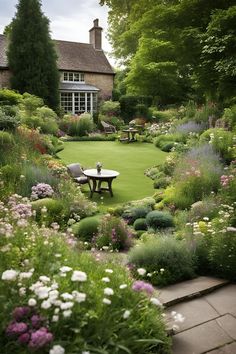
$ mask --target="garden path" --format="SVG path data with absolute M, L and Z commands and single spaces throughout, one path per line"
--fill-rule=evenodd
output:
M 198 278 L 167 287 L 160 290 L 160 298 L 166 307 L 165 311 L 167 315 L 174 311 L 180 313 L 185 317 L 185 321 L 179 325 L 179 330 L 173 334 L 173 354 L 236 354 L 236 284 L 231 284 L 224 280 L 210 277 L 198 277 Z

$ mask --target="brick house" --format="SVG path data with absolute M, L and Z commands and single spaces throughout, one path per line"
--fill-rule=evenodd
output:
M 95 19 L 92 27 L 89 32 L 90 36 L 90 44 L 56 40 L 54 40 L 58 57 L 57 63 L 60 74 L 60 87 L 59 85 L 61 107 L 67 112 L 71 112 L 74 114 L 79 114 L 85 112 L 92 112 L 96 111 L 97 103 L 98 98 L 107 100 L 111 98 L 112 94 L 114 77 L 114 72 L 105 55 L 102 49 L 102 29 L 99 25 L 98 19 Z M 8 65 L 6 52 L 7 50 L 7 39 L 5 35 L 0 35 L 0 88 L 10 88 L 10 71 Z

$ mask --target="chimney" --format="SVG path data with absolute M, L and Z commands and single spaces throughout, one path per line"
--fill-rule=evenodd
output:
M 95 50 L 102 50 L 102 27 L 99 27 L 99 21 L 100 20 L 96 19 L 93 21 L 94 27 L 89 30 L 90 34 L 90 44 L 92 44 Z

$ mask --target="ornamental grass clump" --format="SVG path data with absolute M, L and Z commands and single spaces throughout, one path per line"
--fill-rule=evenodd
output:
M 129 261 L 134 267 L 133 273 L 139 268 L 143 268 L 147 271 L 143 277 L 155 285 L 160 286 L 164 286 L 184 280 L 193 278 L 195 274 L 194 271 L 194 263 L 192 254 L 184 241 L 178 241 L 170 236 L 168 237 L 161 237 L 154 239 L 153 237 L 149 242 L 148 240 L 131 249 L 129 253 Z

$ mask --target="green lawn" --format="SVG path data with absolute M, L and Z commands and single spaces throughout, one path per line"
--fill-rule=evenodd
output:
M 117 178 L 113 180 L 112 188 L 113 188 L 114 197 L 112 198 L 108 192 L 103 192 L 102 195 L 95 193 L 93 196 L 93 200 L 105 206 L 111 206 L 115 204 L 121 203 L 133 200 L 137 200 L 145 197 L 150 196 L 154 193 L 153 184 L 152 180 L 145 176 L 144 172 L 147 168 L 160 163 L 164 161 L 167 154 L 156 148 L 153 144 L 143 143 L 123 144 L 119 142 L 88 142 L 66 142 L 64 150 L 58 154 L 62 161 L 68 164 L 77 162 L 81 163 L 84 168 L 95 168 L 96 162 L 101 161 L 104 169 L 110 169 L 118 171 L 120 174 Z M 87 185 L 82 187 L 84 191 L 88 194 L 89 189 Z

